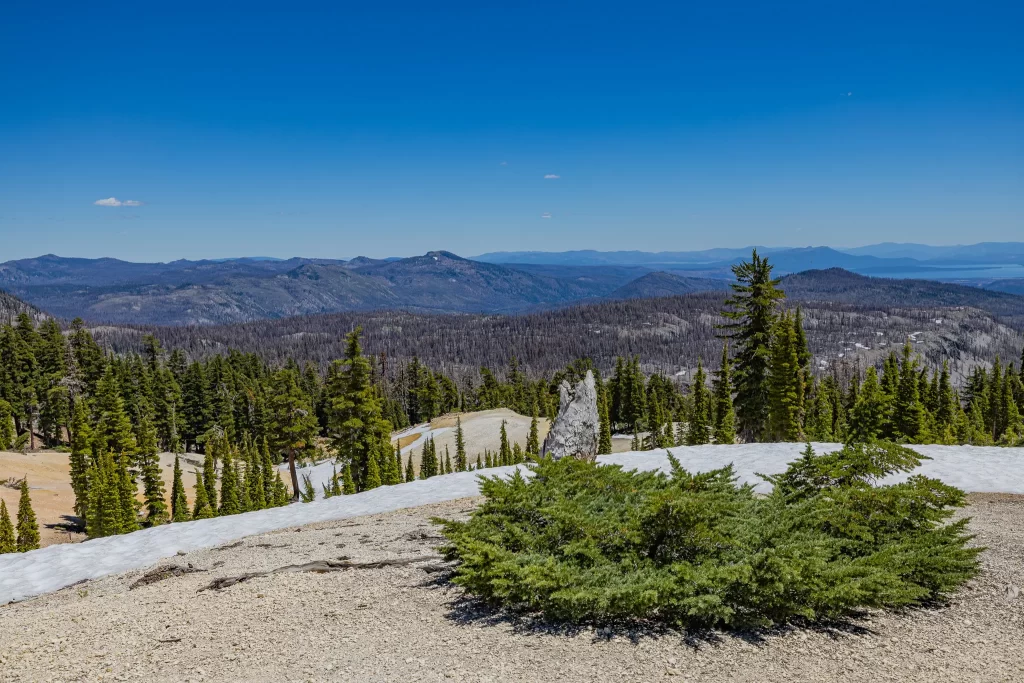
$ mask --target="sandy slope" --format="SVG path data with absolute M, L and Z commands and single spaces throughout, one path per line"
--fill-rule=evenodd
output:
M 76 531 L 78 520 L 74 515 L 74 495 L 71 489 L 68 454 L 51 451 L 39 451 L 26 454 L 0 451 L 0 483 L 13 479 L 19 480 L 27 475 L 33 506 L 40 526 L 41 546 L 84 540 L 84 534 Z M 169 503 L 173 472 L 174 454 L 161 454 L 161 468 Z M 12 516 L 17 509 L 20 491 L 0 485 L 0 497 L 5 501 Z M 183 478 L 191 502 L 195 479 L 192 465 L 182 462 Z
M 433 437 L 439 454 L 443 459 L 446 447 L 453 459 L 455 455 L 455 441 L 457 417 L 461 418 L 468 459 L 475 463 L 478 454 L 482 456 L 484 450 L 497 451 L 500 445 L 500 431 L 502 422 L 505 421 L 510 444 L 517 443 L 525 447 L 529 432 L 531 417 L 520 415 L 509 409 L 501 409 L 464 413 L 458 416 L 451 414 L 436 418 L 429 424 L 429 428 L 401 439 L 404 462 L 411 454 L 418 472 L 422 448 L 427 437 Z M 540 418 L 538 422 L 539 437 L 542 442 L 549 428 L 548 419 Z
M 438 541 L 430 516 L 463 516 L 475 503 L 469 499 L 274 532 L 218 548 L 196 551 L 161 563 L 202 570 L 132 589 L 143 569 L 71 587 L 57 593 L 0 608 L 0 678 L 11 681 L 49 680 L 256 681 L 299 680 L 384 681 L 619 681 L 690 680 L 713 681 L 1016 681 L 1024 667 L 1024 594 L 1013 591 L 1024 587 L 1024 500 L 1019 496 L 972 494 L 971 527 L 987 550 L 983 555 L 984 572 L 945 607 L 898 614 L 873 614 L 839 628 L 742 635 L 662 633 L 557 629 L 515 620 L 482 608 L 444 581 L 445 573 L 432 548 Z M 428 560 L 409 566 L 336 572 L 275 574 L 217 591 L 202 590 L 212 579 L 343 555 L 357 561 L 428 556 Z

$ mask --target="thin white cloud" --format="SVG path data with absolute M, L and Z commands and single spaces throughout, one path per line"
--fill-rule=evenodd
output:
M 129 207 L 138 207 L 143 205 L 143 202 L 136 200 L 127 200 L 121 201 L 114 197 L 110 197 L 105 199 L 101 199 L 94 202 L 94 205 L 106 207 L 120 207 L 124 206 Z
M 500 164 L 502 166 L 507 166 L 507 161 L 501 161 Z
M 543 179 L 559 179 L 560 177 L 559 175 L 555 174 L 545 174 Z
M 544 212 L 546 213 L 542 213 L 541 218 L 544 219 L 548 219 L 552 218 L 552 214 L 548 212 Z

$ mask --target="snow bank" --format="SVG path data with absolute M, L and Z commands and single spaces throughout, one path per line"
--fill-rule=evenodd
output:
M 373 490 L 353 495 L 225 517 L 162 526 L 133 533 L 74 544 L 56 545 L 27 553 L 0 555 L 0 604 L 50 592 L 81 581 L 146 567 L 174 554 L 224 544 L 244 537 L 290 527 L 391 511 L 478 495 L 477 472 L 463 472 Z M 1024 493 L 1024 450 L 959 446 L 922 446 L 914 448 L 930 458 L 916 471 L 969 491 Z M 755 484 L 760 492 L 769 488 L 755 473 L 778 473 L 801 453 L 802 444 L 747 444 L 743 445 L 682 447 L 671 449 L 687 470 L 704 471 L 733 463 L 740 482 Z M 669 469 L 665 450 L 604 455 L 598 461 L 638 469 Z M 327 463 L 304 469 L 317 487 L 330 476 L 333 465 Z M 483 469 L 482 473 L 508 475 L 517 467 Z M 819 453 L 840 447 L 836 444 L 815 444 Z M 906 479 L 903 474 L 892 481 Z

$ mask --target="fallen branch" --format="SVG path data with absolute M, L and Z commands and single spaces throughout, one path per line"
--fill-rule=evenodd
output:
M 213 590 L 219 590 L 260 577 L 272 574 L 302 572 L 324 573 L 356 569 L 374 569 L 395 566 L 404 566 L 437 559 L 435 555 L 390 559 L 367 562 L 354 562 L 345 557 L 334 560 L 320 560 L 302 564 L 285 566 L 263 572 L 251 572 L 232 577 L 224 577 L 213 580 L 210 584 L 198 591 Z
M 128 587 L 132 590 L 173 577 L 181 576 L 187 574 L 207 571 L 205 570 L 196 568 L 191 565 L 184 567 L 173 565 L 169 565 L 155 568 L 141 577 Z

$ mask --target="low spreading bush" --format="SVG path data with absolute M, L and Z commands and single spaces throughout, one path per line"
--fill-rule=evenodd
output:
M 458 563 L 453 581 L 495 606 L 536 613 L 555 621 L 601 623 L 642 620 L 687 627 L 750 628 L 792 621 L 837 618 L 863 608 L 899 608 L 941 598 L 976 574 L 980 549 L 968 547 L 967 520 L 948 521 L 956 508 L 964 504 L 964 493 L 935 479 L 914 475 L 903 483 L 881 486 L 876 482 L 889 473 L 912 471 L 922 456 L 896 444 L 856 444 L 827 455 L 815 455 L 810 448 L 781 475 L 766 478 L 775 486 L 771 495 L 758 496 L 749 485 L 737 485 L 732 467 L 692 475 L 670 453 L 671 474 L 641 472 L 569 459 L 535 463 L 532 477 L 482 478 L 483 503 L 467 521 L 438 520 L 447 539 L 444 554 Z

